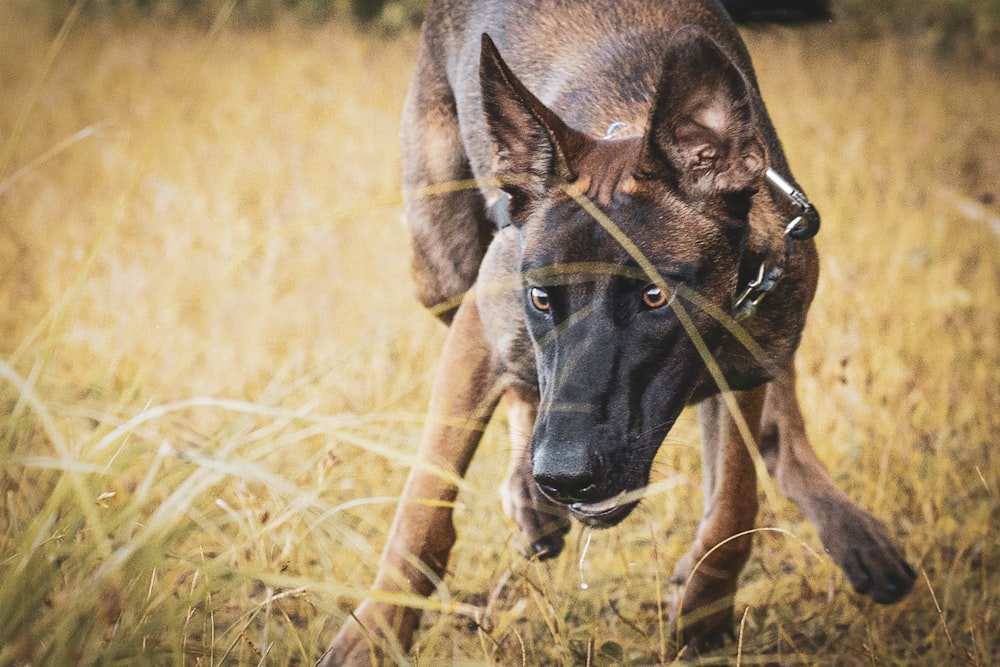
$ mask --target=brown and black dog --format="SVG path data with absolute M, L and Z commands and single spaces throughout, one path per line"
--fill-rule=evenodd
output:
M 704 514 L 693 544 L 674 572 L 681 590 L 681 634 L 691 652 L 714 645 L 730 630 L 738 575 L 748 559 L 758 506 L 757 465 L 765 466 L 780 488 L 815 525 L 826 550 L 858 591 L 886 604 L 901 599 L 911 588 L 915 575 L 881 523 L 857 506 L 838 488 L 809 445 L 796 396 L 793 360 L 817 281 L 817 255 L 812 239 L 819 217 L 797 187 L 761 99 L 750 59 L 732 19 L 718 0 L 430 0 L 402 124 L 402 146 L 414 275 L 421 300 L 450 324 L 421 445 L 381 559 L 374 597 L 362 603 L 337 635 L 325 657 L 325 665 L 376 665 L 410 648 L 420 611 L 390 603 L 393 592 L 428 596 L 442 577 L 455 536 L 451 513 L 458 486 L 496 405 L 506 403 L 514 456 L 502 485 L 503 505 L 537 558 L 558 555 L 571 517 L 593 527 L 611 527 L 625 518 L 641 499 L 658 448 L 684 407 L 698 401 L 703 434 Z

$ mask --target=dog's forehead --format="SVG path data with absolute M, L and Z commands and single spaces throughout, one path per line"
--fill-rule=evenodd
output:
M 523 230 L 523 265 L 534 268 L 566 263 L 599 262 L 617 264 L 634 264 L 636 250 L 655 265 L 670 264 L 697 264 L 702 261 L 705 248 L 718 233 L 717 225 L 702 212 L 689 204 L 663 184 L 636 179 L 628 175 L 627 191 L 620 189 L 608 200 L 600 200 L 592 196 L 593 192 L 574 190 L 585 175 L 582 171 L 577 181 L 568 185 L 569 194 L 554 198 L 536 211 Z M 623 236 L 629 240 L 624 244 L 614 236 Z M 594 205 L 584 207 L 581 198 Z
M 628 137 L 620 139 L 593 140 L 585 145 L 570 161 L 569 167 L 576 177 L 571 185 L 575 194 L 584 196 L 600 206 L 608 206 L 615 198 L 636 194 L 637 184 L 634 176 L 642 149 L 642 137 Z

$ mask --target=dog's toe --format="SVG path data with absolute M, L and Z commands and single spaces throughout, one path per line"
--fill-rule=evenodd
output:
M 905 560 L 899 560 L 894 571 L 888 573 L 883 580 L 868 593 L 875 602 L 882 604 L 890 604 L 898 601 L 907 595 L 912 589 L 916 576 L 912 567 Z
M 855 511 L 844 513 L 845 519 L 837 532 L 836 539 L 831 541 L 824 540 L 831 555 L 842 569 L 856 592 L 871 597 L 876 603 L 887 604 L 897 602 L 908 594 L 912 588 L 916 577 L 914 570 L 905 560 L 900 549 L 888 535 L 883 525 L 868 514 L 856 508 L 851 508 Z
M 570 530 L 571 524 L 567 518 L 553 518 L 537 512 L 533 512 L 528 508 L 523 508 L 517 513 L 515 521 L 520 529 L 521 534 L 520 539 L 515 539 L 519 550 L 525 558 L 535 558 L 541 560 L 551 559 L 559 555 L 563 550 L 565 543 L 564 535 Z
M 864 560 L 858 550 L 853 550 L 853 563 L 844 567 L 845 573 L 849 580 L 855 592 L 859 594 L 866 595 L 871 592 L 873 585 L 873 579 L 871 574 L 864 564 Z
M 504 509 L 520 530 L 522 539 L 517 540 L 522 553 L 526 558 L 549 559 L 558 556 L 564 548 L 564 536 L 572 527 L 565 507 L 554 505 L 543 500 L 535 500 L 527 495 L 508 498 L 504 505 Z
M 563 534 L 561 532 L 548 535 L 533 542 L 531 546 L 534 556 L 540 560 L 545 560 L 553 558 L 560 554 L 564 546 L 564 541 Z

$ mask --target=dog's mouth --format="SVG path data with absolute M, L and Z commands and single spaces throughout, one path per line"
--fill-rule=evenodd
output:
M 575 518 L 585 525 L 595 528 L 602 528 L 611 527 L 619 523 L 638 505 L 641 492 L 631 491 L 623 491 L 605 500 L 593 503 L 574 502 L 567 506 Z

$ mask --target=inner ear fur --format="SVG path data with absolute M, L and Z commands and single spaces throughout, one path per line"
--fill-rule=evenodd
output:
M 673 35 L 668 46 L 664 68 L 648 123 L 642 168 L 648 172 L 668 172 L 682 192 L 693 199 L 709 199 L 729 208 L 735 205 L 738 210 L 761 185 L 766 165 L 766 150 L 758 132 L 746 79 L 723 51 L 700 27 L 686 26 Z

